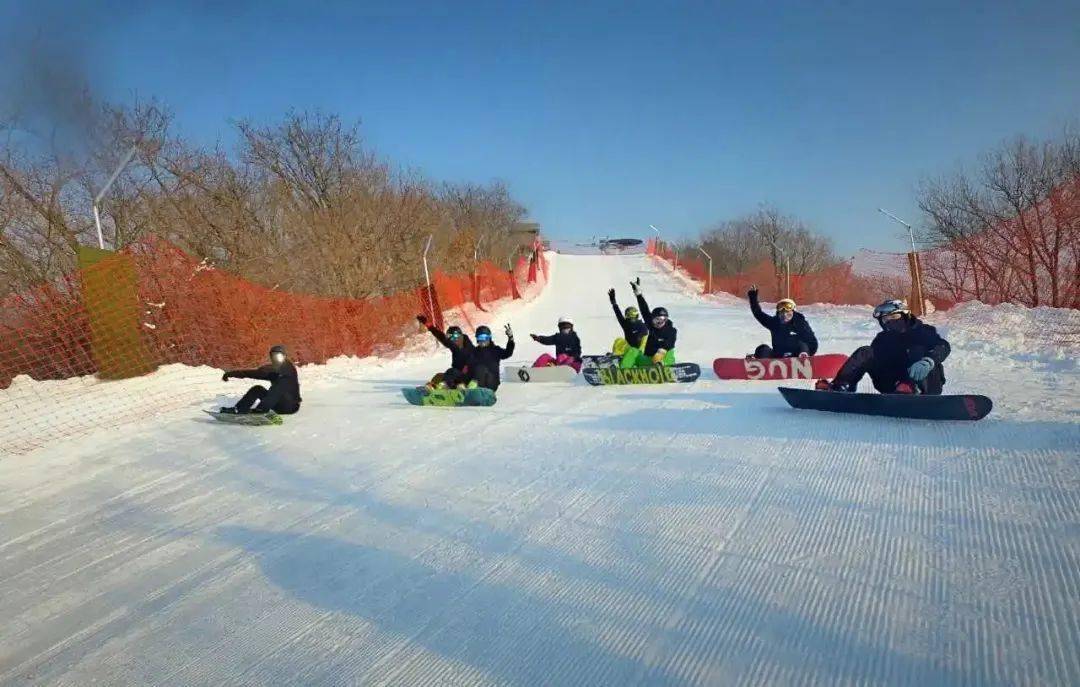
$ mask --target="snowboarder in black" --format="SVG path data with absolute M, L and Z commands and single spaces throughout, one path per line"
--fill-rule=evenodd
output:
M 579 373 L 582 362 L 581 342 L 574 328 L 573 320 L 568 314 L 560 317 L 557 323 L 558 331 L 551 335 L 546 335 L 529 334 L 533 340 L 544 345 L 554 345 L 556 349 L 554 357 L 546 353 L 542 355 L 534 362 L 533 367 L 539 367 L 567 365 Z
M 515 343 L 511 326 L 508 324 L 503 328 L 508 339 L 505 349 L 493 344 L 491 331 L 489 327 L 482 325 L 475 330 L 475 345 L 470 349 L 467 360 L 467 375 L 470 387 L 474 384 L 496 392 L 500 384 L 500 361 L 508 358 L 514 353 Z
M 297 371 L 292 362 L 288 358 L 284 345 L 275 345 L 269 350 L 270 364 L 255 369 L 225 371 L 221 380 L 226 381 L 232 378 L 246 378 L 263 380 L 271 382 L 269 390 L 261 385 L 252 386 L 234 407 L 220 407 L 220 413 L 240 414 L 273 412 L 279 414 L 293 414 L 299 410 L 301 401 Z
M 751 312 L 757 321 L 771 332 L 771 346 L 763 344 L 758 346 L 750 358 L 778 358 L 798 356 L 813 356 L 818 348 L 818 342 L 806 318 L 796 310 L 796 304 L 792 299 L 786 298 L 777 302 L 775 316 L 766 315 L 759 304 L 757 286 L 752 286 L 747 294 L 749 299 Z
M 904 300 L 896 299 L 886 301 L 874 309 L 873 317 L 878 320 L 882 330 L 869 345 L 856 349 L 841 368 L 832 382 L 818 379 L 815 389 L 853 392 L 864 374 L 869 374 L 875 388 L 882 393 L 920 393 L 938 395 L 942 393 L 945 380 L 943 364 L 951 350 L 948 342 L 941 337 L 933 326 L 928 325 L 911 315 Z
M 464 386 L 467 382 L 467 363 L 473 343 L 460 327 L 451 325 L 444 334 L 429 323 L 428 319 L 424 314 L 420 314 L 415 317 L 443 346 L 450 350 L 452 356 L 451 367 L 444 372 L 435 374 L 426 386 L 430 389 L 441 388 L 452 388 L 460 385 Z
M 648 335 L 643 349 L 636 354 L 635 349 L 631 348 L 623 359 L 620 366 L 624 368 L 647 366 L 655 364 L 670 365 L 675 363 L 674 349 L 676 341 L 677 331 L 670 320 L 666 308 L 657 307 L 650 310 L 649 306 L 640 290 L 640 279 L 630 283 L 641 312 L 649 314 L 647 322 L 648 330 Z
M 622 313 L 616 300 L 615 288 L 611 288 L 608 292 L 609 299 L 618 322 L 623 332 L 623 337 L 615 340 L 612 346 L 612 353 L 620 357 L 624 356 L 629 348 L 643 349 L 646 338 L 649 332 L 648 327 L 642 320 L 638 308 L 634 306 L 628 306 Z

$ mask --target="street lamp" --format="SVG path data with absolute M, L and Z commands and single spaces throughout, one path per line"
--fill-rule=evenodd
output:
M 770 243 L 774 249 L 779 253 L 786 264 L 785 293 L 785 298 L 790 298 L 790 275 L 791 277 L 790 260 L 788 254 L 777 246 L 774 241 L 770 240 Z
M 914 314 L 918 316 L 923 314 L 924 304 L 923 290 L 921 280 L 921 268 L 915 243 L 912 225 L 906 222 L 889 212 L 879 207 L 878 211 L 891 219 L 904 226 L 908 229 L 911 246 L 911 252 L 909 255 L 909 265 L 912 276 L 913 288 L 916 303 L 914 305 Z
M 100 219 L 99 204 L 106 193 L 111 186 L 133 158 L 137 151 L 137 146 L 133 145 L 102 188 L 92 201 L 92 209 L 96 227 L 100 249 L 104 250 L 103 234 Z M 116 242 L 114 236 L 114 249 Z
M 706 284 L 706 293 L 711 293 L 713 268 L 713 258 L 700 246 L 698 246 L 698 250 L 708 259 L 708 274 Z

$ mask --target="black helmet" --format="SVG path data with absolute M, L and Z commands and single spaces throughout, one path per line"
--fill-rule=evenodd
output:
M 489 336 L 491 335 L 491 331 L 489 327 L 485 325 L 480 325 L 482 326 L 477 327 L 475 331 L 476 335 L 486 334 Z
M 651 317 L 655 318 L 661 316 L 668 317 L 668 311 L 663 307 L 655 307 L 651 312 Z
M 878 321 L 880 326 L 884 329 L 887 321 L 894 320 L 901 318 L 905 319 L 910 318 L 910 311 L 904 299 L 891 299 L 885 301 L 876 307 L 873 312 L 873 317 Z
M 287 351 L 285 345 L 277 344 L 272 346 L 269 351 L 269 354 L 279 353 L 287 355 Z
M 452 337 L 456 334 L 457 335 L 462 335 L 463 333 L 462 329 L 456 325 L 452 325 L 447 328 L 446 333 L 448 337 Z

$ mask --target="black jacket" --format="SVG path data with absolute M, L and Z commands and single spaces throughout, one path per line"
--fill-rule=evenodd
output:
M 566 335 L 560 331 L 552 335 L 548 336 L 539 335 L 535 337 L 536 341 L 543 344 L 556 346 L 556 355 L 569 355 L 576 361 L 581 361 L 581 342 L 576 332 L 572 331 Z
M 450 350 L 452 355 L 451 368 L 459 371 L 463 371 L 468 361 L 470 351 L 474 346 L 469 337 L 463 334 L 462 335 L 464 342 L 463 346 L 459 347 L 453 343 L 445 333 L 431 325 L 426 328 L 443 346 Z
M 629 320 L 625 318 L 617 303 L 612 303 L 613 308 L 617 319 L 623 331 L 624 338 L 631 347 L 640 347 L 642 340 L 648 335 L 649 331 L 648 325 L 644 322 L 640 320 Z
M 815 355 L 818 349 L 818 342 L 808 322 L 801 313 L 795 312 L 790 322 L 785 322 L 778 316 L 769 316 L 761 310 L 756 293 L 750 297 L 750 308 L 756 320 L 771 332 L 771 345 L 775 356 L 782 356 L 787 353 L 795 355 L 800 352 L 799 342 L 806 344 L 808 355 Z
M 941 337 L 933 326 L 925 324 L 916 318 L 912 317 L 908 328 L 905 332 L 881 331 L 870 344 L 874 354 L 874 366 L 882 373 L 895 375 L 897 379 L 906 378 L 906 371 L 910 365 L 924 357 L 929 357 L 940 367 L 951 351 L 949 343 Z
M 648 331 L 648 340 L 643 351 L 645 355 L 651 357 L 660 349 L 667 351 L 673 350 L 676 342 L 677 331 L 670 319 L 659 329 L 652 324 L 651 311 L 643 295 L 637 294 L 637 300 L 642 317 L 646 320 Z
M 485 346 L 474 345 L 470 348 L 470 352 L 467 360 L 468 376 L 480 386 L 496 391 L 500 383 L 500 361 L 508 358 L 513 354 L 515 347 L 514 339 L 510 337 L 505 348 L 492 344 Z
M 301 401 L 297 370 L 291 361 L 286 360 L 277 370 L 271 365 L 265 365 L 256 369 L 244 370 L 232 370 L 227 372 L 230 378 L 248 378 L 269 381 L 271 385 L 269 391 L 285 401 L 294 401 L 298 406 Z

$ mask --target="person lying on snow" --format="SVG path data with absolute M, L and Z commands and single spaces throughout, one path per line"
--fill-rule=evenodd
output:
M 676 341 L 677 330 L 669 319 L 667 309 L 662 307 L 650 308 L 640 290 L 640 279 L 630 283 L 642 313 L 649 313 L 648 334 L 642 348 L 629 347 L 620 364 L 621 368 L 644 367 L 652 365 L 671 365 L 675 363 L 674 349 Z
M 869 374 L 875 388 L 882 393 L 920 393 L 938 395 L 942 393 L 945 380 L 943 365 L 951 350 L 949 343 L 938 334 L 935 328 L 912 316 L 903 299 L 887 300 L 873 310 L 873 316 L 882 328 L 870 344 L 856 349 L 841 368 L 832 382 L 824 379 L 818 380 L 815 389 L 854 392 L 864 374 Z
M 777 302 L 775 316 L 766 315 L 760 306 L 758 299 L 758 290 L 756 285 L 750 288 L 747 294 L 749 299 L 751 312 L 757 321 L 771 333 L 771 346 L 762 344 L 747 358 L 780 358 L 797 356 L 801 357 L 814 355 L 818 348 L 818 342 L 806 318 L 796 310 L 796 303 L 788 297 Z
M 263 380 L 270 382 L 269 390 L 261 385 L 252 385 L 234 407 L 220 407 L 220 413 L 238 414 L 272 412 L 279 414 L 292 414 L 299 411 L 301 400 L 297 370 L 288 357 L 284 345 L 275 345 L 269 350 L 270 364 L 255 369 L 225 371 L 222 377 L 223 382 L 235 378 L 246 378 Z
M 630 348 L 643 350 L 649 331 L 648 326 L 642 321 L 638 308 L 634 306 L 628 306 L 622 313 L 616 301 L 615 289 L 611 287 L 608 291 L 609 300 L 613 308 L 616 317 L 623 332 L 623 337 L 614 339 L 611 350 L 614 355 L 623 358 Z
M 582 361 L 581 342 L 574 328 L 571 316 L 561 316 L 557 323 L 558 331 L 554 334 L 548 336 L 533 334 L 529 334 L 533 340 L 544 345 L 553 345 L 557 348 L 555 358 L 546 353 L 538 357 L 532 367 L 540 367 L 566 365 L 572 367 L 576 372 L 580 372 Z
M 450 368 L 443 372 L 435 374 L 426 385 L 428 389 L 462 387 L 467 384 L 467 363 L 473 343 L 460 327 L 453 325 L 449 326 L 445 333 L 430 325 L 427 316 L 420 314 L 415 317 L 444 347 L 450 350 L 452 358 Z
M 500 361 L 508 358 L 514 353 L 515 343 L 511 326 L 508 324 L 503 328 L 508 340 L 505 349 L 494 344 L 490 328 L 483 325 L 477 328 L 475 332 L 475 344 L 469 351 L 466 363 L 467 371 L 465 377 L 468 386 L 473 387 L 478 386 L 487 388 L 496 392 L 500 384 Z

